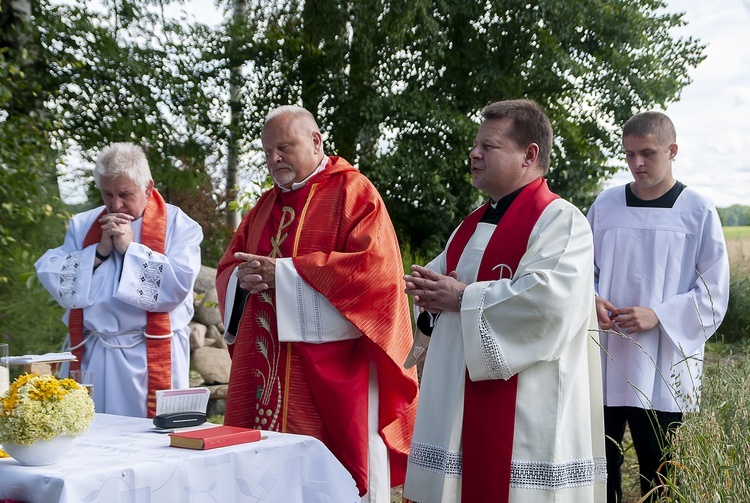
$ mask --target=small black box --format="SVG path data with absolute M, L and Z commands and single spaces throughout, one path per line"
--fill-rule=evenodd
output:
M 196 426 L 203 424 L 207 419 L 206 414 L 198 412 L 180 412 L 176 413 L 169 413 L 157 415 L 153 419 L 153 424 L 158 428 L 169 429 Z

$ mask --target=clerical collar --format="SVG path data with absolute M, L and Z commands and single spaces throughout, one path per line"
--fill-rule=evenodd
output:
M 504 214 L 516 198 L 526 186 L 524 186 L 505 196 L 496 202 L 490 200 L 490 204 L 485 211 L 485 212 L 479 222 L 489 223 L 497 225 Z
M 293 183 L 290 188 L 279 187 L 282 192 L 287 192 L 291 191 L 296 190 L 306 185 L 309 179 L 318 173 L 324 170 L 327 165 L 329 160 L 328 156 L 324 154 L 320 164 L 310 175 L 303 180 L 299 182 Z

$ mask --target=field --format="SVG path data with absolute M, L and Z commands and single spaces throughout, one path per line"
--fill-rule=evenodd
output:
M 750 266 L 750 226 L 739 226 L 737 227 L 724 227 L 724 234 L 727 242 L 727 246 L 730 259 L 730 263 L 733 267 L 738 266 Z

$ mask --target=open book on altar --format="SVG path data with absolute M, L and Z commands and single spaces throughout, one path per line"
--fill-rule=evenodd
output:
M 152 421 L 157 429 L 165 433 L 172 431 L 177 428 L 182 428 L 199 426 L 206 422 L 207 418 L 206 414 L 208 402 L 210 397 L 210 389 L 203 387 L 163 390 L 156 390 L 156 414 Z
M 205 414 L 210 396 L 210 390 L 205 387 L 195 387 L 182 389 L 156 390 L 156 415 L 175 413 L 192 412 L 201 413 Z

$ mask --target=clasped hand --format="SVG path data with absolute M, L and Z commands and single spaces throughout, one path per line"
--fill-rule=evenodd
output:
M 239 252 L 234 254 L 234 259 L 242 261 L 237 270 L 238 283 L 241 288 L 246 290 L 253 294 L 275 287 L 275 258 Z
M 418 265 L 411 265 L 412 274 L 403 276 L 406 284 L 405 293 L 413 296 L 414 305 L 418 306 L 420 312 L 427 311 L 433 313 L 437 313 L 441 311 L 460 311 L 459 294 L 468 286 L 457 280 L 457 275 L 455 271 L 446 276 Z
M 114 249 L 124 255 L 129 245 L 133 240 L 133 232 L 131 224 L 133 216 L 123 213 L 109 213 L 102 216 L 98 221 L 102 226 L 102 236 L 97 248 L 97 252 L 103 256 L 109 256 Z
M 609 301 L 600 297 L 596 297 L 596 308 L 599 325 L 602 330 L 612 330 L 630 335 L 653 328 L 659 323 L 658 317 L 653 309 L 639 306 L 622 308 L 617 308 Z

